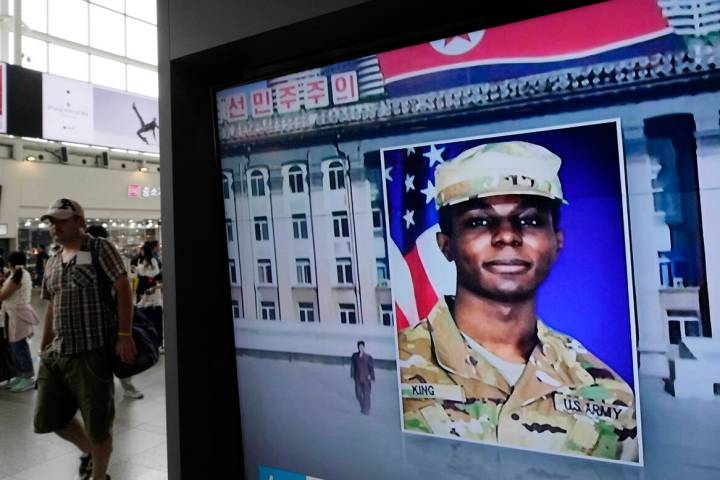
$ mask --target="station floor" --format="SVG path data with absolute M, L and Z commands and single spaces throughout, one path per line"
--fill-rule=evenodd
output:
M 124 398 L 119 382 L 115 380 L 116 414 L 114 430 L 114 448 L 108 472 L 113 480 L 158 480 L 167 479 L 167 461 L 164 360 L 162 356 L 160 362 L 150 370 L 133 378 L 136 388 L 144 393 L 144 398 L 139 400 Z M 5 389 L 0 389 L 0 480 L 74 480 L 77 476 L 80 452 L 73 445 L 52 434 L 40 435 L 34 434 L 32 425 L 36 394 L 34 390 L 20 393 L 12 393 Z M 39 315 L 44 318 L 45 306 L 35 290 L 32 301 Z M 41 325 L 31 343 L 37 372 L 37 353 L 39 348 Z

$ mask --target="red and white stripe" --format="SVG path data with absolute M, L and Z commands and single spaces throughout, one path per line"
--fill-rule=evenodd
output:
M 438 229 L 437 225 L 425 232 L 419 237 L 413 249 L 404 256 L 393 242 L 389 242 L 389 250 L 390 270 L 392 274 L 392 291 L 395 309 L 396 325 L 399 330 L 415 325 L 428 316 L 442 295 L 455 293 L 447 289 L 454 287 L 455 277 L 454 265 L 445 259 L 438 247 L 435 238 Z

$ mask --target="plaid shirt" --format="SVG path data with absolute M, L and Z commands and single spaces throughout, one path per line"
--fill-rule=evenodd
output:
M 85 352 L 101 347 L 117 334 L 118 329 L 117 314 L 104 298 L 100 291 L 100 284 L 97 273 L 92 261 L 91 245 L 92 241 L 96 250 L 98 267 L 104 271 L 111 284 L 126 273 L 122 258 L 113 245 L 106 240 L 85 235 L 80 249 L 76 256 L 67 263 L 62 262 L 62 248 L 47 262 L 43 286 L 43 298 L 52 302 L 53 318 L 54 343 L 58 344 L 61 354 L 66 355 Z

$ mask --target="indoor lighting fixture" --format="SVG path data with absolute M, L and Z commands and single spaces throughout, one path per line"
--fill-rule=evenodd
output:
M 139 171 L 144 173 L 148 171 L 148 168 L 145 166 L 143 166 L 139 168 Z
M 30 227 L 32 225 L 31 221 L 27 220 L 24 224 L 25 227 Z
M 37 157 L 33 155 L 29 155 L 25 157 L 25 160 L 30 162 L 38 160 L 37 159 Z

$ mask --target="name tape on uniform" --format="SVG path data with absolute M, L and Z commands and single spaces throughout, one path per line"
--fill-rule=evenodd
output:
M 554 406 L 557 411 L 574 414 L 583 414 L 592 418 L 606 418 L 612 420 L 618 420 L 621 415 L 628 410 L 627 406 L 603 403 L 584 399 L 577 397 L 555 393 L 554 398 Z
M 463 391 L 461 387 L 457 385 L 435 384 L 421 383 L 415 384 L 401 383 L 402 398 L 426 399 L 425 398 L 439 399 L 464 402 L 465 400 Z

